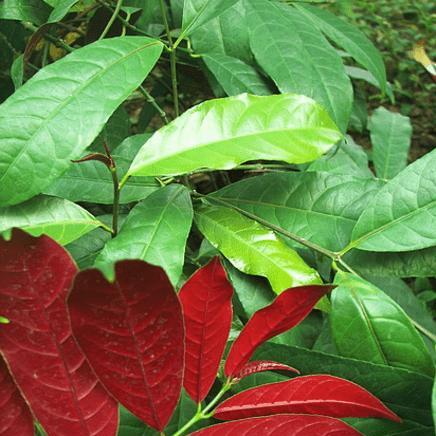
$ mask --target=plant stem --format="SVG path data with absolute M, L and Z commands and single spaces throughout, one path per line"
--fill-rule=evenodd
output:
M 120 194 L 121 189 L 119 183 L 116 166 L 114 166 L 110 169 L 111 173 L 113 182 L 113 193 L 114 191 L 113 200 L 113 206 L 112 229 L 112 234 L 114 238 L 118 233 L 118 220 L 119 216 Z
M 102 33 L 99 38 L 99 40 L 103 39 L 106 36 L 114 22 L 118 15 L 120 11 L 122 6 L 123 0 L 117 0 L 117 3 L 112 15 Z
M 174 109 L 176 118 L 178 117 L 180 112 L 179 105 L 178 87 L 177 80 L 177 71 L 176 48 L 178 47 L 173 44 L 173 40 L 169 26 L 166 7 L 164 0 L 160 0 L 160 6 L 164 24 L 165 30 L 167 36 L 169 47 L 170 64 L 170 68 L 172 88 Z
M 165 112 L 158 104 L 153 96 L 141 85 L 139 88 L 140 92 L 144 95 L 147 101 L 148 102 L 153 106 L 165 123 L 167 125 L 169 121 L 167 116 Z

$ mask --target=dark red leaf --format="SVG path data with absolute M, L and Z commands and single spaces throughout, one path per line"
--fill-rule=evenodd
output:
M 214 417 L 218 419 L 228 420 L 286 413 L 325 415 L 339 418 L 344 417 L 362 417 L 384 418 L 399 422 L 402 421 L 378 399 L 360 386 L 344 379 L 327 375 L 316 375 L 300 377 L 287 381 L 268 384 L 244 391 L 226 400 L 217 407 Z
M 195 402 L 200 403 L 206 396 L 216 378 L 219 366 L 231 328 L 232 316 L 232 301 L 233 289 L 227 278 L 225 271 L 217 256 L 207 265 L 197 271 L 186 283 L 182 288 L 179 295 L 183 310 L 185 324 L 186 338 L 184 386 L 188 394 Z
M 276 362 L 272 361 L 268 361 L 262 360 L 264 361 L 255 361 L 249 362 L 237 373 L 232 378 L 236 380 L 240 380 L 250 375 L 261 372 L 270 371 L 290 371 L 299 374 L 300 372 L 296 369 L 290 366 Z
M 29 408 L 18 389 L 10 374 L 5 362 L 0 355 L 0 436 L 34 436 L 34 428 L 33 419 Z
M 284 414 L 267 417 L 245 419 L 216 425 L 195 432 L 190 436 L 292 436 L 359 436 L 362 434 L 347 424 L 339 420 L 330 417 L 309 415 L 288 415 Z
M 49 434 L 58 436 L 85 435 L 116 435 L 118 421 L 118 406 L 98 381 L 72 336 L 65 301 L 72 280 L 76 272 L 76 267 L 65 250 L 48 237 L 35 238 L 19 230 L 14 230 L 11 241 L 7 242 L 0 238 L 0 305 L 2 313 L 11 322 L 0 327 L 0 347 L 16 382 L 31 408 L 35 416 Z
M 256 312 L 248 322 L 240 334 L 231 347 L 225 366 L 224 372 L 227 377 L 231 377 L 238 373 L 249 360 L 257 347 L 269 339 L 299 324 L 311 311 L 319 299 L 332 290 L 333 286 L 304 286 L 292 288 L 283 292 L 276 298 L 272 304 Z
M 177 404 L 180 395 L 183 372 L 184 344 L 184 332 L 181 305 L 163 269 L 136 260 L 118 262 L 115 267 L 116 279 L 114 283 L 109 283 L 98 270 L 86 270 L 78 274 L 69 298 L 70 315 L 74 334 L 97 375 L 112 395 L 129 410 L 155 429 L 162 431 L 168 422 Z

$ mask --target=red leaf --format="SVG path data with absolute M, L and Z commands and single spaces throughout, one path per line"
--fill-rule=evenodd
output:
M 118 422 L 118 408 L 116 402 L 109 396 L 97 379 L 72 336 L 65 301 L 70 285 L 76 271 L 76 267 L 64 249 L 48 237 L 34 238 L 19 230 L 14 230 L 11 241 L 7 242 L 0 238 L 0 305 L 2 313 L 11 322 L 0 327 L 0 348 L 6 360 L 15 380 L 37 419 L 48 433 L 56 436 L 107 435 L 116 435 Z
M 214 417 L 218 419 L 227 420 L 286 413 L 325 415 L 335 417 L 385 418 L 394 421 L 400 422 L 399 417 L 383 405 L 381 401 L 360 386 L 344 379 L 327 375 L 317 375 L 300 377 L 287 381 L 268 384 L 244 391 L 226 400 L 217 407 Z
M 194 432 L 191 436 L 282 436 L 361 436 L 361 433 L 351 427 L 347 424 L 339 420 L 330 417 L 305 415 L 288 415 L 284 414 L 275 416 L 245 419 L 216 425 Z
M 34 428 L 33 419 L 29 408 L 18 389 L 10 374 L 5 362 L 0 355 L 0 390 L 1 394 L 0 401 L 0 436 L 34 436 Z
M 234 380 L 240 380 L 250 375 L 261 372 L 270 371 L 279 371 L 277 370 L 296 372 L 294 373 L 301 374 L 298 370 L 290 366 L 272 361 L 267 361 L 255 361 L 249 362 L 237 373 L 233 377 Z
M 297 325 L 308 315 L 319 299 L 332 290 L 333 286 L 304 286 L 292 288 L 285 291 L 276 298 L 272 304 L 256 312 L 248 322 L 238 337 L 233 344 L 228 355 L 224 370 L 226 376 L 230 377 L 238 373 L 249 360 L 257 347 L 269 339 Z
M 140 261 L 133 260 L 116 263 L 116 279 L 114 283 L 109 283 L 98 270 L 87 270 L 79 273 L 69 298 L 70 315 L 74 334 L 98 377 L 113 396 L 129 410 L 157 430 L 162 431 L 168 422 L 177 404 L 180 395 L 183 371 L 184 337 L 183 321 L 180 303 L 166 275 L 162 269 Z
M 232 316 L 232 301 L 233 289 L 217 256 L 207 265 L 197 271 L 182 288 L 179 295 L 183 310 L 186 334 L 184 386 L 188 394 L 195 402 L 200 403 L 206 396 L 216 378 L 219 366 L 231 328 Z

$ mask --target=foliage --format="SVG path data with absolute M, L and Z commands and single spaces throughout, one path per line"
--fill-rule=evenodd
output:
M 412 121 L 394 107 L 395 98 L 405 96 L 374 44 L 360 30 L 359 5 L 348 8 L 344 1 L 331 6 L 281 0 L 191 0 L 109 1 L 4 0 L 0 5 L 1 94 L 0 133 L 0 387 L 7 395 L 0 405 L 0 434 L 96 435 L 215 434 L 310 434 L 378 435 L 433 434 L 435 327 L 431 310 L 435 303 L 436 249 L 436 149 L 411 160 Z M 373 111 L 368 115 L 366 97 Z

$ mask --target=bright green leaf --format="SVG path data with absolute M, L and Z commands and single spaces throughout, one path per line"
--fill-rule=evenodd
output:
M 316 271 L 309 267 L 294 250 L 289 248 L 270 230 L 264 227 L 255 221 L 249 219 L 232 209 L 218 206 L 203 206 L 197 209 L 195 216 L 195 222 L 202 233 L 236 268 L 248 274 L 259 275 L 267 278 L 276 294 L 291 287 L 310 284 L 319 284 L 321 281 Z
M 279 160 L 291 163 L 301 163 L 314 160 L 327 151 L 342 137 L 340 133 L 325 111 L 311 99 L 303 96 L 292 95 L 254 96 L 244 94 L 239 96 L 207 101 L 191 109 L 171 123 L 157 131 L 139 152 L 129 171 L 129 175 L 177 175 L 204 168 L 223 169 L 230 169 L 248 160 L 260 159 Z
M 83 235 L 98 227 L 102 226 L 102 223 L 84 209 L 77 205 L 69 201 L 59 198 L 41 195 L 18 205 L 0 208 L 0 233 L 15 227 L 20 228 L 35 236 L 46 234 L 55 240 L 60 244 L 65 245 L 79 238 Z
M 250 33 L 250 45 L 258 63 L 274 81 L 281 92 L 293 92 L 306 95 L 313 98 L 327 109 L 342 131 L 346 130 L 352 107 L 353 92 L 350 80 L 345 71 L 341 58 L 320 32 L 307 17 L 296 9 L 275 1 L 263 0 L 246 0 L 245 4 L 248 12 L 247 23 Z
M 37 25 L 40 25 L 46 22 L 47 18 L 50 13 L 50 8 L 41 0 L 4 0 L 0 5 L 0 19 L 27 21 L 31 22 Z
M 127 96 L 140 84 L 159 58 L 163 44 L 150 38 L 129 36 L 102 40 L 77 50 L 58 61 L 42 69 L 20 88 L 0 106 L 0 181 L 2 188 L 0 195 L 0 204 L 6 205 L 19 203 L 39 193 L 64 172 L 71 164 L 70 160 L 78 157 L 91 143 L 112 113 Z
M 73 5 L 79 1 L 80 0 L 62 0 L 58 1 L 53 10 L 50 14 L 47 21 L 51 23 L 57 22 L 63 19 L 68 13 Z
M 126 259 L 140 259 L 155 265 L 161 266 L 166 272 L 172 283 L 176 285 L 182 273 L 186 241 L 192 224 L 192 206 L 189 192 L 184 186 L 175 184 L 160 189 L 152 193 L 144 200 L 136 205 L 129 214 L 118 235 L 107 243 L 103 250 L 96 259 L 96 266 L 102 269 L 108 276 L 113 277 L 112 265 L 115 261 Z
M 17 89 L 22 86 L 23 82 L 24 68 L 24 55 L 22 54 L 17 57 L 14 61 L 11 67 L 11 78 L 14 84 L 15 89 Z
M 361 216 L 353 231 L 352 240 L 346 250 L 357 247 L 362 250 L 384 252 L 397 252 L 417 250 L 436 245 L 436 150 L 434 150 L 416 161 L 387 183 L 372 200 Z
M 411 143 L 412 127 L 409 117 L 404 116 L 398 113 L 392 112 L 382 107 L 374 111 L 369 120 L 368 127 L 370 132 L 373 151 L 372 156 L 377 176 L 386 179 L 390 179 L 394 177 L 407 166 L 408 155 Z
M 364 280 L 350 274 L 341 272 L 336 275 L 335 283 L 339 286 L 333 290 L 331 299 L 333 308 L 331 314 L 332 331 L 336 346 L 342 356 L 385 365 L 403 368 L 433 376 L 434 370 L 432 359 L 422 339 L 400 306 L 384 293 L 374 286 Z

